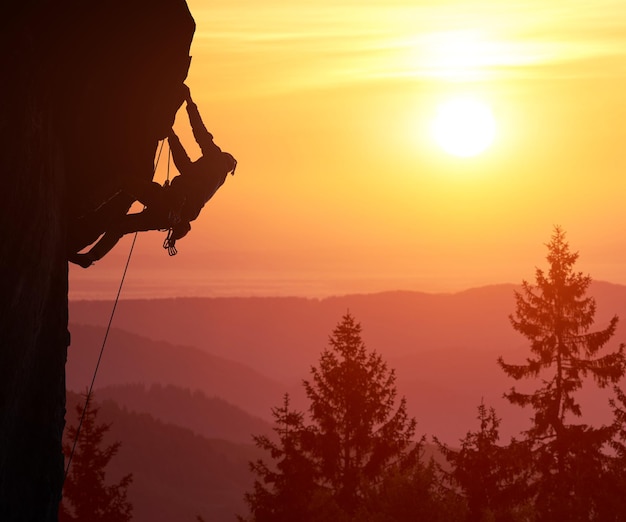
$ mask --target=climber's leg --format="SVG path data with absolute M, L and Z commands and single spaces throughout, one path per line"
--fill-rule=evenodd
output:
M 168 216 L 165 216 L 147 209 L 139 213 L 126 215 L 121 219 L 108 231 L 102 236 L 88 252 L 84 253 L 77 253 L 70 256 L 69 260 L 74 263 L 86 268 L 90 266 L 95 262 L 103 258 L 118 242 L 125 234 L 142 231 L 155 230 L 169 228 Z

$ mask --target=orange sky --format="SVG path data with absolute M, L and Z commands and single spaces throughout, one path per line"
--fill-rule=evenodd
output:
M 534 266 L 544 266 L 545 246 L 556 223 L 564 227 L 573 249 L 580 251 L 579 269 L 598 279 L 626 284 L 626 150 L 626 4 L 622 1 L 422 1 L 380 0 L 376 1 L 296 0 L 289 2 L 246 0 L 187 0 L 197 25 L 188 84 L 217 143 L 237 157 L 240 165 L 194 223 L 191 235 L 179 242 L 179 255 L 170 259 L 161 247 L 163 233 L 140 233 L 124 290 L 124 297 L 171 295 L 325 295 L 399 289 L 453 291 L 484 284 L 533 280 Z M 499 126 L 494 144 L 487 152 L 468 160 L 448 156 L 434 142 L 428 129 L 439 102 L 454 94 L 470 92 L 488 102 Z M 132 238 L 125 238 L 109 256 L 88 270 L 71 267 L 71 297 L 114 297 Z M 188 147 L 193 143 L 183 111 L 175 127 Z M 157 175 L 163 180 L 164 161 Z

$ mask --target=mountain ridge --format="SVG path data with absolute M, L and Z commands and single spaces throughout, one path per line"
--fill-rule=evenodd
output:
M 96 383 L 99 388 L 116 385 L 141 384 L 150 385 L 154 384 L 171 385 L 202 391 L 207 397 L 220 397 L 250 413 L 267 412 L 265 417 L 269 417 L 270 408 L 279 401 L 284 391 L 284 385 L 262 375 L 246 365 L 213 355 L 195 347 L 176 345 L 163 341 L 156 341 L 112 327 L 107 338 L 107 342 L 98 370 Z M 105 332 L 104 327 L 71 323 L 70 328 L 72 338 L 66 368 L 67 389 L 82 391 L 89 385 L 96 367 Z M 247 386 L 241 386 L 240 382 L 246 382 Z
M 176 340 L 179 344 L 158 349 L 138 334 L 124 333 L 124 337 L 147 343 L 140 353 L 128 359 L 123 348 L 116 346 L 114 329 L 111 340 L 115 363 L 107 367 L 114 384 L 133 382 L 157 382 L 202 390 L 209 396 L 216 395 L 258 417 L 270 421 L 271 408 L 280 404 L 284 392 L 292 393 L 294 406 L 306 411 L 307 404 L 301 384 L 328 344 L 328 336 L 348 309 L 362 325 L 362 337 L 367 347 L 378 352 L 396 372 L 399 396 L 406 396 L 409 412 L 417 418 L 420 430 L 454 444 L 474 424 L 476 407 L 482 401 L 495 407 L 503 418 L 502 434 L 514 435 L 527 426 L 531 412 L 510 406 L 501 396 L 514 385 L 527 386 L 510 380 L 497 366 L 498 355 L 511 363 L 522 362 L 528 354 L 528 342 L 512 328 L 508 317 L 515 311 L 514 292 L 519 286 L 504 284 L 477 288 L 453 294 L 433 294 L 399 291 L 318 299 L 292 298 L 190 298 L 120 302 L 116 324 L 120 328 L 129 328 L 153 337 L 164 335 L 165 341 Z M 589 294 L 596 297 L 598 311 L 593 329 L 603 328 L 614 314 L 626 318 L 626 286 L 600 282 L 592 284 Z M 594 423 L 605 422 L 607 417 L 606 394 L 592 392 L 585 390 L 585 420 Z M 71 305 L 72 321 L 100 321 L 104 310 L 103 302 L 78 302 Z M 182 348 L 184 340 L 191 342 L 189 349 L 195 358 L 191 361 L 176 361 L 188 348 Z M 623 325 L 619 325 L 609 349 L 625 338 Z M 211 357 L 227 359 L 236 366 L 213 365 Z M 77 350 L 78 337 L 73 333 L 75 342 L 70 348 L 69 367 Z M 90 364 L 82 363 L 82 374 L 89 375 Z M 73 330 L 96 328 L 92 326 L 73 326 Z M 207 387 L 213 378 L 221 387 Z M 145 379 L 138 378 L 145 372 L 155 374 Z M 126 342 L 127 351 L 133 342 Z M 242 370 L 232 373 L 226 369 Z
M 252 444 L 252 435 L 267 435 L 272 432 L 270 423 L 254 416 L 218 397 L 208 397 L 199 389 L 194 390 L 186 389 L 170 384 L 153 383 L 148 386 L 141 384 L 129 384 L 109 386 L 95 390 L 95 395 L 102 401 L 111 400 L 130 412 L 146 413 L 159 420 L 189 429 L 197 434 L 210 439 L 221 439 L 239 443 Z

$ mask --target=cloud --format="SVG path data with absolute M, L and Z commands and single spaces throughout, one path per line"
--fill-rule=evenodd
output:
M 626 38 L 622 20 L 626 20 L 626 3 L 607 0 L 593 2 L 571 1 L 541 2 L 537 0 L 497 2 L 493 1 L 431 1 L 419 3 L 399 1 L 336 2 L 321 0 L 317 2 L 263 3 L 216 4 L 209 7 L 191 7 L 197 22 L 197 31 L 193 45 L 194 59 L 207 64 L 206 76 L 228 78 L 223 88 L 231 95 L 237 92 L 253 96 L 278 94 L 396 78 L 410 78 L 440 81 L 466 81 L 576 75 L 621 76 L 624 69 Z

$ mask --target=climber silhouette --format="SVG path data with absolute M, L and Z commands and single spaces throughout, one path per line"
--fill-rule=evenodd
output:
M 229 153 L 224 152 L 214 143 L 212 134 L 207 130 L 202 120 L 197 107 L 192 98 L 188 87 L 184 85 L 186 108 L 194 137 L 202 152 L 202 156 L 194 162 L 190 159 L 176 134 L 172 129 L 167 137 L 174 163 L 180 174 L 173 178 L 172 182 L 163 186 L 155 182 L 130 177 L 125 180 L 122 190 L 144 205 L 145 209 L 141 212 L 134 214 L 127 214 L 114 221 L 94 246 L 87 253 L 75 253 L 69 256 L 70 261 L 86 268 L 106 255 L 125 234 L 141 231 L 156 230 L 169 230 L 164 246 L 171 254 L 175 253 L 175 242 L 186 235 L 191 228 L 190 222 L 196 219 L 204 206 L 222 185 L 228 173 L 234 174 L 237 162 Z

